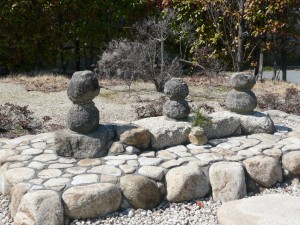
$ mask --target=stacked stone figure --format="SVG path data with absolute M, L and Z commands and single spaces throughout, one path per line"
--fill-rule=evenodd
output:
M 254 75 L 249 74 L 245 73 L 236 73 L 231 76 L 230 83 L 231 87 L 235 89 L 230 91 L 226 98 L 225 102 L 226 106 L 230 111 L 235 112 L 241 114 L 250 114 L 256 108 L 257 104 L 257 99 L 255 95 L 251 90 L 252 88 L 255 84 L 256 83 Z
M 67 117 L 67 124 L 69 129 L 76 132 L 84 134 L 92 132 L 96 130 L 99 124 L 99 111 L 92 100 L 99 94 L 100 90 L 99 83 L 93 72 L 89 71 L 80 71 L 74 73 L 70 82 L 68 86 L 67 93 L 68 97 L 73 103 L 73 105 L 69 111 Z
M 167 82 L 166 83 L 164 87 L 164 92 L 170 99 L 164 104 L 163 109 L 163 114 L 168 117 L 174 119 L 183 119 L 187 118 L 190 112 L 190 108 L 186 100 L 185 99 L 188 95 L 189 94 L 189 90 L 188 86 L 182 79 L 178 78 L 173 78 Z

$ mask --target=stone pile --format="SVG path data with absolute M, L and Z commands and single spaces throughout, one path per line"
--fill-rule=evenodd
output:
M 70 82 L 68 86 L 67 93 L 68 97 L 73 103 L 73 105 L 69 111 L 67 117 L 67 124 L 69 129 L 76 132 L 85 134 L 90 133 L 96 130 L 99 124 L 99 111 L 92 100 L 99 94 L 100 90 L 99 82 L 95 76 L 91 71 L 80 71 L 74 73 Z
M 256 108 L 257 104 L 257 99 L 255 95 L 251 90 L 252 88 L 255 84 L 256 83 L 255 78 L 253 75 L 244 73 L 236 73 L 231 76 L 230 80 L 230 84 L 233 89 L 229 93 L 226 98 L 225 102 L 226 106 L 230 111 L 235 112 L 241 114 L 249 114 Z
M 67 117 L 67 124 L 69 129 L 60 131 L 56 133 L 55 141 L 56 145 L 56 151 L 58 155 L 67 157 L 84 158 L 92 158 L 106 155 L 111 144 L 111 140 L 114 136 L 113 126 L 109 125 L 99 125 L 99 111 L 92 100 L 99 94 L 100 90 L 99 83 L 94 73 L 90 71 L 80 71 L 74 73 L 68 86 L 67 93 L 69 98 L 73 103 L 73 105 L 69 111 Z
M 204 132 L 205 132 L 203 128 L 201 127 L 192 127 L 191 132 L 189 134 L 189 140 L 192 144 L 197 145 L 197 146 L 206 144 L 208 140 Z
M 188 95 L 189 94 L 189 90 L 188 86 L 182 79 L 178 78 L 172 78 L 172 79 L 165 83 L 164 90 L 165 95 L 171 99 L 164 104 L 163 109 L 163 113 L 166 117 L 178 120 L 187 118 L 190 112 L 190 108 L 186 100 L 185 99 Z

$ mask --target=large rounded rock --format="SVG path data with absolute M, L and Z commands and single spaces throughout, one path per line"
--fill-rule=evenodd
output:
M 120 180 L 120 184 L 121 190 L 122 190 L 125 197 L 131 205 L 135 208 L 150 209 L 155 207 L 159 204 L 160 200 L 160 193 L 158 188 L 155 182 L 150 179 L 140 175 L 125 175 L 127 176 L 123 176 Z
M 11 218 L 12 217 L 13 219 L 16 213 L 22 198 L 28 191 L 30 189 L 32 185 L 28 183 L 19 183 L 15 185 L 14 185 L 10 192 L 10 197 L 11 195 L 10 202 L 10 206 L 9 206 Z
M 160 150 L 169 147 L 183 144 L 188 142 L 188 135 L 191 129 L 189 122 L 177 121 L 171 120 L 163 116 L 159 117 L 152 117 L 143 119 L 133 122 L 135 124 L 146 128 L 150 131 L 151 135 L 151 145 L 153 149 Z
M 121 202 L 121 194 L 120 190 L 117 185 L 108 183 L 98 183 L 84 186 L 80 186 L 72 187 L 67 190 L 63 193 L 62 197 L 65 207 L 65 213 L 72 218 L 91 218 L 99 216 L 103 216 L 107 214 L 118 210 Z
M 173 119 L 183 119 L 187 118 L 190 112 L 190 108 L 187 102 L 184 100 L 178 101 L 170 100 L 166 102 L 163 107 L 163 115 Z
M 259 155 L 261 156 L 255 156 L 251 158 L 249 158 L 243 161 L 243 163 L 250 177 L 257 183 L 265 187 L 269 188 L 273 186 L 276 182 L 281 182 L 282 180 L 282 170 L 279 161 L 273 157 L 265 156 Z
M 18 208 L 16 214 L 14 218 L 14 224 L 17 225 L 42 225 L 40 224 L 47 225 L 64 225 L 64 213 L 63 208 L 60 197 L 56 191 L 50 190 L 38 190 L 30 192 L 24 195 Z
M 244 170 L 242 164 L 237 162 L 219 162 L 214 164 L 210 167 L 209 174 L 210 180 L 212 188 L 213 198 L 216 201 L 220 201 L 224 202 L 238 199 L 242 198 L 247 194 Z
M 230 83 L 231 87 L 232 87 L 236 90 L 240 90 L 238 91 L 245 90 L 249 90 L 254 86 L 256 82 L 255 77 L 254 75 L 241 72 L 242 73 L 236 73 L 231 76 Z
M 300 218 L 299 207 L 300 209 L 300 198 L 295 196 L 286 195 L 272 194 L 273 195 L 258 196 L 227 202 L 220 207 L 217 212 L 217 217 L 220 225 L 285 225 L 294 225 L 299 224 Z
M 68 96 L 71 101 L 75 103 L 83 103 L 89 101 L 90 101 L 98 95 L 100 91 L 100 88 L 99 83 L 95 75 L 92 71 L 86 71 L 88 70 L 84 71 L 79 71 L 74 73 L 70 82 L 68 86 L 67 93 Z
M 55 145 L 56 153 L 60 156 L 67 157 L 82 158 L 80 159 L 89 158 L 93 158 L 102 157 L 106 155 L 112 143 L 112 139 L 114 138 L 114 134 L 113 127 L 109 125 L 99 125 L 95 131 L 91 133 L 87 134 L 81 134 L 68 130 L 63 130 L 56 132 L 55 137 Z
M 295 152 L 291 152 L 284 155 L 283 156 L 282 160 L 283 168 L 289 171 L 293 174 L 296 175 L 300 175 L 300 151 L 293 151 Z
M 93 131 L 98 127 L 99 121 L 99 111 L 93 102 L 89 102 L 88 104 L 82 104 L 80 105 L 74 104 L 69 111 L 67 115 L 67 124 L 70 130 L 80 133 L 89 133 Z
M 172 169 L 166 174 L 167 197 L 166 197 L 168 201 L 173 202 L 180 202 L 187 201 L 205 196 L 209 192 L 210 188 L 209 183 L 204 173 L 198 166 L 194 165 L 186 165 L 188 166 L 183 166 Z
M 120 135 L 120 141 L 125 144 L 128 145 L 134 146 L 141 149 L 145 149 L 149 147 L 150 141 L 150 134 L 149 130 L 145 128 L 139 127 L 140 128 L 135 128 L 131 130 L 126 131 Z
M 227 96 L 225 102 L 226 106 L 230 111 L 243 114 L 251 113 L 256 107 L 257 105 L 257 99 L 255 95 L 251 90 L 241 91 L 231 90 Z
M 164 93 L 172 100 L 182 100 L 186 97 L 187 97 L 189 93 L 189 89 L 188 86 L 182 79 L 178 78 L 172 78 L 172 79 L 165 83 L 164 89 Z

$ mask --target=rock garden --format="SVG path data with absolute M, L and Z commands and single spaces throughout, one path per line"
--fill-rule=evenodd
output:
M 24 136 L 9 140 L 0 140 L 0 173 L 1 193 L 10 197 L 10 213 L 15 225 L 28 224 L 43 224 L 55 225 L 66 224 L 75 219 L 89 219 L 102 216 L 119 211 L 134 209 L 153 209 L 163 201 L 172 204 L 212 196 L 213 201 L 225 203 L 218 209 L 217 217 L 220 225 L 248 224 L 273 224 L 299 224 L 299 218 L 300 197 L 274 195 L 242 199 L 248 194 L 257 192 L 263 188 L 271 188 L 282 182 L 300 177 L 300 128 L 274 123 L 273 118 L 287 119 L 296 123 L 300 122 L 300 117 L 292 115 L 276 110 L 262 112 L 254 111 L 257 105 L 256 96 L 251 90 L 255 84 L 254 76 L 244 73 L 233 74 L 229 81 L 232 89 L 227 95 L 225 103 L 228 110 L 204 115 L 191 110 L 186 98 L 189 94 L 189 87 L 182 79 L 174 78 L 166 82 L 164 92 L 167 100 L 163 106 L 163 116 L 146 118 L 130 122 L 106 123 L 99 121 L 99 111 L 92 100 L 99 94 L 100 88 L 98 81 L 91 71 L 79 71 L 74 74 L 68 86 L 67 96 L 72 103 L 66 119 L 67 129 L 55 132 Z M 275 211 L 279 201 L 282 210 Z

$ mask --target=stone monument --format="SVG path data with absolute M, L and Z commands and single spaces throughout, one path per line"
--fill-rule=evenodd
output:
M 165 83 L 164 90 L 165 95 L 171 99 L 164 104 L 163 109 L 163 115 L 170 118 L 178 120 L 179 119 L 183 119 L 187 118 L 190 113 L 190 108 L 186 100 L 185 99 L 188 95 L 189 94 L 189 90 L 188 86 L 182 79 L 178 78 L 172 78 L 172 79 Z
M 92 100 L 99 94 L 100 90 L 99 83 L 94 73 L 90 71 L 79 71 L 74 73 L 71 80 L 68 85 L 67 94 L 69 98 L 73 103 L 73 105 L 67 115 L 67 124 L 69 129 L 58 131 L 55 136 L 55 145 L 57 154 L 64 157 L 87 158 L 92 158 L 104 156 L 106 155 L 109 148 L 111 146 L 114 135 L 113 127 L 109 125 L 99 125 L 99 111 Z
M 251 90 L 252 88 L 255 84 L 256 83 L 255 76 L 253 75 L 242 72 L 238 73 L 236 73 L 232 75 L 230 80 L 230 84 L 233 89 L 229 93 L 226 98 L 225 102 L 226 106 L 230 111 L 235 112 L 241 114 L 249 114 L 253 112 L 257 105 L 257 99 L 255 95 Z

